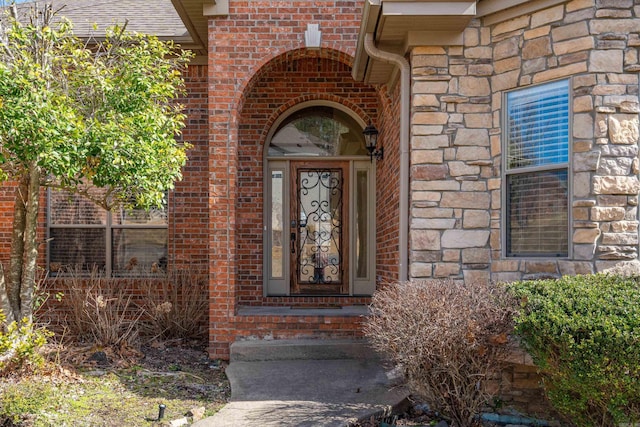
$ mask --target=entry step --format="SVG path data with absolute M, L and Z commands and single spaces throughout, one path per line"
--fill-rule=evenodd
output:
M 297 339 L 293 340 L 256 340 L 238 341 L 231 344 L 230 361 L 264 361 L 287 360 L 324 360 L 347 359 L 379 359 L 375 352 L 364 339 Z

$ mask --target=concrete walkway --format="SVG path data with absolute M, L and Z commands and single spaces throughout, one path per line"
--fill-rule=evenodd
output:
M 350 421 L 384 411 L 403 400 L 406 395 L 405 390 L 392 385 L 393 380 L 373 351 L 369 349 L 363 341 L 339 340 L 282 340 L 278 341 L 255 341 L 235 343 L 231 351 L 231 362 L 226 371 L 231 384 L 232 393 L 231 402 L 213 416 L 192 425 L 199 427 L 290 426 L 346 426 Z

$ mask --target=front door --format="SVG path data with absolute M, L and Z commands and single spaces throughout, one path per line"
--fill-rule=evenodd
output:
M 349 250 L 348 215 L 349 161 L 298 161 L 291 163 L 291 217 L 290 237 L 291 293 L 300 295 L 309 294 L 348 294 L 348 258 Z

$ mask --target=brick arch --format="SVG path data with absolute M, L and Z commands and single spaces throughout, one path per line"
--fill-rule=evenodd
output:
M 237 254 L 237 277 L 236 286 L 237 304 L 245 306 L 277 304 L 284 303 L 280 298 L 263 298 L 263 227 L 265 202 L 264 197 L 264 145 L 271 129 L 281 116 L 294 107 L 303 103 L 333 104 L 351 112 L 365 122 L 377 122 L 381 98 L 379 88 L 352 79 L 351 72 L 352 57 L 344 52 L 334 49 L 323 49 L 315 51 L 296 49 L 276 55 L 264 63 L 246 83 L 241 95 L 242 99 L 237 112 L 237 121 L 234 126 L 237 131 L 236 149 L 234 155 L 237 166 L 237 183 L 234 196 L 236 203 L 235 230 L 237 235 L 235 250 Z M 362 303 L 355 297 L 333 301 L 329 297 L 321 300 L 311 297 L 306 299 L 298 298 L 286 304 L 317 304 Z
M 285 47 L 285 48 L 274 50 L 271 55 L 264 58 L 253 67 L 254 72 L 249 72 L 250 78 L 244 81 L 238 90 L 239 96 L 237 100 L 237 104 L 238 117 L 242 117 L 242 112 L 247 94 L 250 93 L 258 82 L 271 72 L 284 64 L 289 64 L 302 59 L 307 59 L 318 58 L 331 60 L 345 65 L 351 67 L 354 60 L 353 56 L 346 52 L 337 49 L 329 48 L 324 48 L 316 50 L 311 50 L 304 48 L 295 48 Z

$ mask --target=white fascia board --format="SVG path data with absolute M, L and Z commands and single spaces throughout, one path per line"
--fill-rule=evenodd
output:
M 392 2 L 383 2 L 382 13 L 385 16 L 400 16 L 404 15 L 411 16 L 476 16 L 476 1 L 442 2 L 426 2 L 404 1 L 394 1 Z

